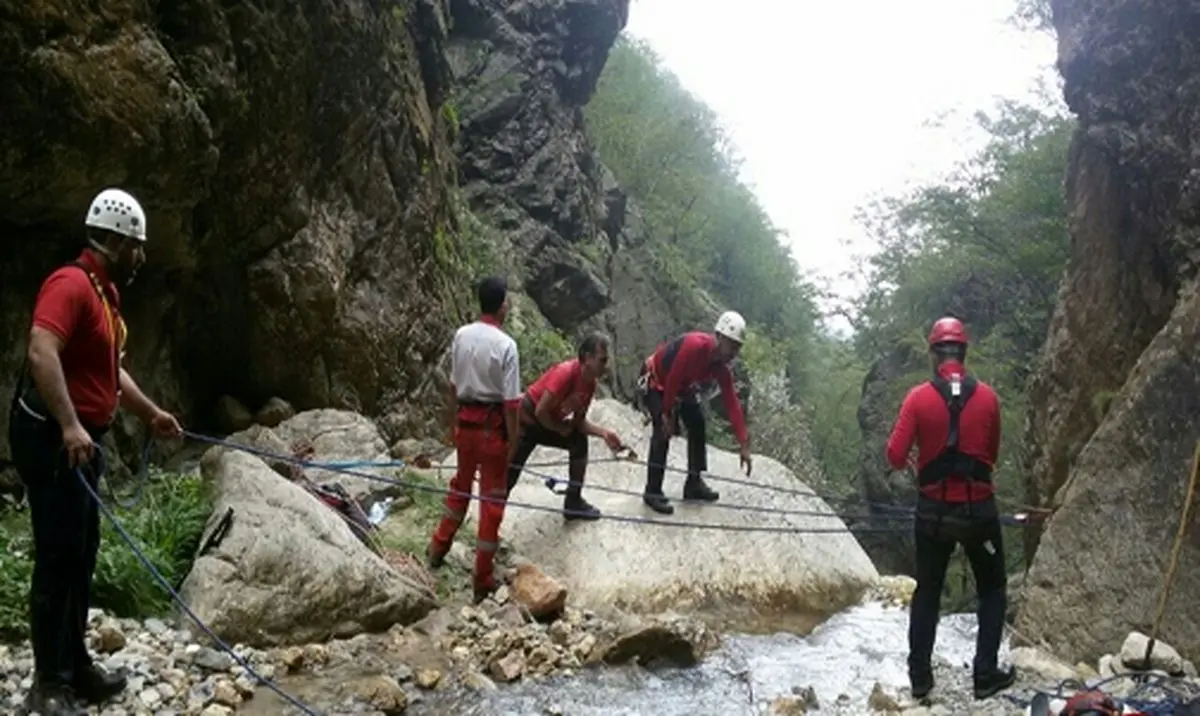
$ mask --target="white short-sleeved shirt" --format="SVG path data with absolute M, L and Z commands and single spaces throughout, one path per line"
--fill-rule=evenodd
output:
M 518 348 L 512 337 L 498 327 L 484 321 L 476 321 L 458 328 L 454 336 L 451 353 L 451 375 L 460 401 L 472 401 L 486 403 L 497 403 L 517 401 L 521 395 L 521 387 Z

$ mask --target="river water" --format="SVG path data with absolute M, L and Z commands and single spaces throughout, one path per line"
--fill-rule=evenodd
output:
M 722 648 L 695 668 L 652 671 L 636 667 L 587 669 L 571 676 L 500 686 L 497 690 L 458 695 L 456 713 L 474 716 L 517 716 L 555 714 L 574 716 L 631 716 L 639 714 L 666 716 L 765 714 L 773 700 L 809 686 L 815 691 L 822 713 L 869 713 L 868 696 L 877 682 L 893 697 L 908 686 L 906 665 L 908 610 L 870 601 L 836 614 L 806 637 L 782 633 L 764 636 L 739 634 L 725 635 Z M 969 677 L 969 665 L 974 653 L 975 616 L 966 614 L 945 615 L 939 628 L 935 660 L 945 659 L 948 667 Z M 1002 660 L 1009 656 L 1007 639 L 1001 651 Z M 436 713 L 417 706 L 417 713 Z

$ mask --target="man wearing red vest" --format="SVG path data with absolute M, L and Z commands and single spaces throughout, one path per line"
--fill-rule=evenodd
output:
M 591 423 L 586 417 L 596 389 L 598 379 L 608 373 L 610 340 L 601 333 L 591 333 L 579 345 L 576 358 L 558 363 L 550 368 L 529 387 L 522 399 L 522 432 L 519 446 L 508 472 L 507 488 L 509 492 L 515 487 L 526 461 L 539 444 L 568 450 L 569 466 L 568 473 L 569 481 L 563 506 L 565 518 L 571 520 L 595 520 L 601 517 L 600 511 L 582 498 L 581 492 L 588 461 L 588 436 L 601 437 L 610 449 L 617 452 L 623 445 L 621 439 L 612 431 Z
M 431 568 L 440 567 L 469 506 L 475 475 L 479 473 L 479 516 L 474 574 L 474 596 L 477 603 L 496 590 L 494 563 L 506 501 L 506 469 L 517 449 L 519 432 L 520 374 L 518 348 L 511 336 L 501 329 L 509 307 L 506 282 L 500 277 L 488 277 L 479 283 L 478 296 L 481 314 L 479 320 L 458 328 L 451 346 L 451 375 L 448 418 L 453 430 L 458 467 L 445 500 L 443 518 L 432 537 L 427 556 Z
M 702 383 L 716 381 L 734 432 L 740 444 L 741 464 L 749 476 L 751 468 L 749 438 L 729 364 L 739 353 L 744 336 L 745 322 L 740 314 L 729 310 L 719 317 L 713 333 L 689 332 L 659 347 L 644 363 L 641 376 L 644 406 L 650 414 L 653 423 L 644 501 L 647 506 L 660 514 L 672 514 L 675 510 L 663 493 L 662 487 L 670 437 L 679 433 L 675 409 L 688 430 L 688 471 L 683 493 L 683 499 L 712 502 L 719 499 L 719 493 L 707 486 L 700 474 L 707 470 L 706 423 L 697 395 Z
M 138 201 L 122 190 L 108 188 L 95 196 L 85 218 L 87 245 L 75 261 L 54 271 L 43 283 L 35 301 L 26 362 L 10 407 L 9 438 L 13 461 L 27 492 L 34 540 L 34 568 L 30 593 L 30 628 L 34 659 L 34 682 L 26 704 L 29 711 L 51 716 L 82 714 L 83 703 L 99 704 L 121 693 L 127 682 L 121 673 L 108 673 L 93 663 L 85 642 L 87 611 L 100 538 L 98 505 L 78 478 L 81 474 L 95 492 L 106 465 L 98 443 L 111 427 L 118 406 L 128 409 L 160 437 L 176 437 L 183 433 L 176 419 L 145 396 L 122 365 L 126 335 L 117 284 L 128 285 L 145 259 L 146 217 Z
M 886 458 L 896 471 L 910 466 L 909 453 L 915 441 L 919 449 L 915 463 L 919 486 L 914 535 L 916 550 L 916 587 L 910 610 L 908 669 L 914 698 L 923 698 L 933 689 L 932 656 L 940 608 L 940 598 L 949 561 L 958 544 L 962 544 L 972 569 L 978 593 L 978 633 L 973 669 L 975 699 L 986 699 L 1013 685 L 1016 677 L 1014 668 L 999 669 L 998 658 L 1006 608 L 1006 571 L 1001 528 L 991 475 L 1000 449 L 1001 414 L 998 397 L 990 386 L 968 375 L 964 366 L 968 345 L 966 330 L 959 319 L 945 316 L 934 323 L 928 338 L 934 378 L 908 392 L 886 447 Z

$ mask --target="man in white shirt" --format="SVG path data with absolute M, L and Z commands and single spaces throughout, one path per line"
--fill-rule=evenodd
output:
M 428 561 L 431 568 L 440 567 L 468 508 L 475 474 L 479 472 L 480 498 L 474 582 L 474 596 L 477 603 L 496 590 L 494 563 L 507 494 L 507 468 L 518 445 L 519 415 L 521 392 L 518 349 L 516 343 L 501 327 L 509 307 L 506 281 L 501 277 L 488 277 L 479 282 L 478 293 L 481 315 L 479 319 L 457 329 L 451 349 L 451 376 L 448 417 L 457 451 L 457 471 L 450 484 L 451 493 L 446 496 L 443 517 L 432 538 L 428 551 Z

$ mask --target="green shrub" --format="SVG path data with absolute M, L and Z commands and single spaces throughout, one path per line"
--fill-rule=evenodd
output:
M 101 495 L 115 517 L 149 560 L 174 588 L 189 570 L 211 510 L 211 500 L 207 485 L 197 477 L 184 477 L 152 470 L 140 502 L 129 510 L 118 507 L 108 496 L 107 486 L 102 487 Z M 172 599 L 140 561 L 110 522 L 101 515 L 101 541 L 91 595 L 91 605 L 125 618 L 142 618 L 169 613 Z M 32 538 L 28 512 L 8 514 L 0 522 L 0 637 L 11 640 L 27 638 L 27 614 L 30 579 L 32 572 Z M 124 499 L 129 498 L 124 489 L 117 493 Z

